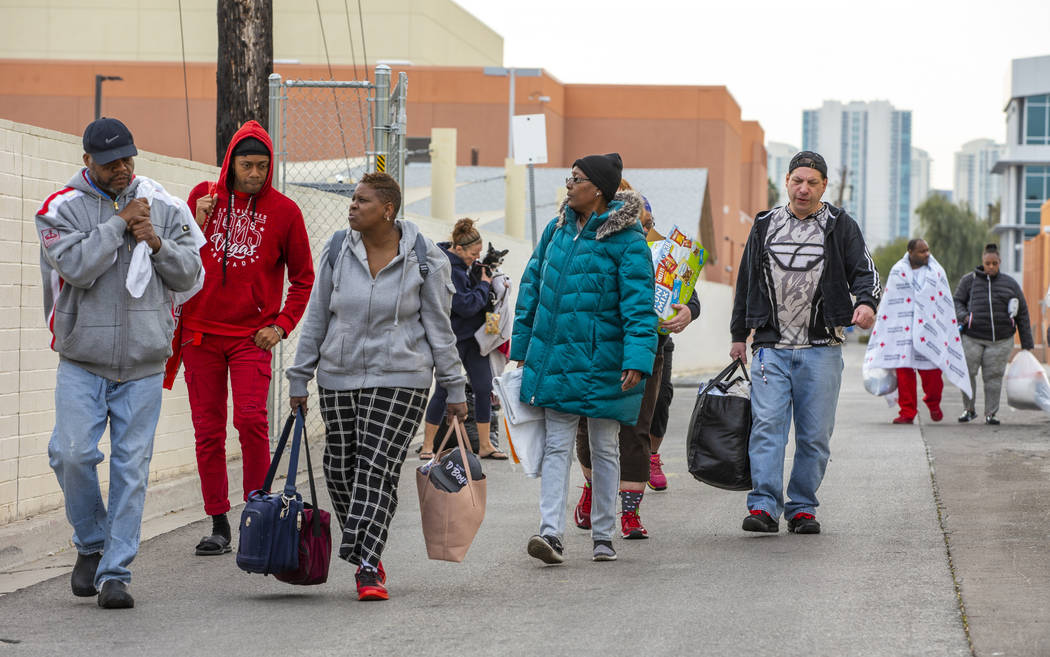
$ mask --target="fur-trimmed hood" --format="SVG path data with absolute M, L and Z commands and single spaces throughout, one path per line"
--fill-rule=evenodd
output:
M 640 221 L 644 204 L 640 194 L 632 190 L 622 190 L 617 192 L 609 206 L 608 217 L 598 228 L 596 234 L 596 239 L 601 240 L 636 224 L 640 225 Z M 559 208 L 557 226 L 559 229 L 568 222 L 568 213 L 570 209 L 566 198 Z

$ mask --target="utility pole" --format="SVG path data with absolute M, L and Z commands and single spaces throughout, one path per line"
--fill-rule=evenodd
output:
M 229 142 L 238 128 L 246 121 L 254 119 L 265 127 L 269 122 L 269 76 L 273 71 L 273 21 L 272 0 L 219 0 L 217 4 L 217 27 L 218 31 L 216 145 L 217 164 L 221 165 Z
M 840 209 L 844 207 L 843 205 L 845 194 L 848 169 L 844 164 L 839 170 L 840 176 L 840 182 L 837 194 L 836 206 Z

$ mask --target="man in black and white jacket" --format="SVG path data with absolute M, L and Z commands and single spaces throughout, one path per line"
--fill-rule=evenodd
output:
M 788 531 L 814 535 L 821 531 L 814 514 L 818 503 L 816 495 L 826 468 L 843 365 L 841 351 L 845 326 L 872 327 L 881 292 L 879 278 L 857 223 L 846 212 L 820 200 L 827 186 L 827 164 L 819 154 L 803 150 L 792 159 L 786 179 L 789 203 L 757 215 L 740 262 L 730 328 L 733 342 L 729 356 L 747 363 L 746 341 L 753 330 L 752 395 L 752 428 L 749 447 L 753 488 L 747 499 L 749 513 L 742 522 L 744 531 L 777 533 L 781 512 L 788 520 Z M 795 421 L 796 447 L 787 493 L 789 500 L 784 503 L 783 466 L 792 415 Z

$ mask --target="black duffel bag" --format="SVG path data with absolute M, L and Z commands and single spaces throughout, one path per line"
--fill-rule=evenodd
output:
M 751 490 L 752 486 L 748 448 L 752 423 L 750 393 L 748 387 L 748 397 L 727 394 L 730 388 L 742 380 L 751 384 L 744 363 L 738 358 L 704 386 L 699 392 L 690 421 L 687 446 L 687 460 L 689 472 L 700 482 L 724 489 L 742 491 Z M 733 374 L 738 367 L 744 376 L 733 378 Z

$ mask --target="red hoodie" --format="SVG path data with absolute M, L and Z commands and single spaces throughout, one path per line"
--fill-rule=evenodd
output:
M 218 183 L 202 182 L 191 191 L 187 204 L 195 214 L 197 200 L 213 190 L 216 200 L 212 213 L 202 229 L 208 242 L 200 250 L 205 272 L 204 288 L 182 306 L 181 321 L 186 330 L 229 336 L 250 336 L 263 327 L 273 324 L 280 326 L 286 336 L 295 328 L 306 308 L 314 279 L 313 263 L 307 231 L 301 211 L 293 201 L 272 187 L 273 146 L 267 133 L 257 121 L 248 121 L 234 134 L 224 158 Z M 239 142 L 252 136 L 265 144 L 271 155 L 271 166 L 262 189 L 254 196 L 233 191 L 232 153 Z M 286 266 L 290 286 L 281 308 Z M 233 221 L 226 221 L 232 210 Z

